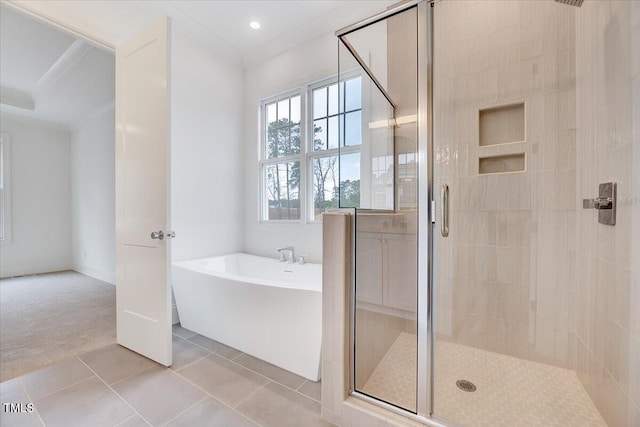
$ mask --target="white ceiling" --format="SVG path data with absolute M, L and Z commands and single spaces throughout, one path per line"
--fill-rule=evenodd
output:
M 268 42 L 275 39 L 284 34 L 301 29 L 303 34 L 310 23 L 326 14 L 330 14 L 339 8 L 345 6 L 345 2 L 337 1 L 215 1 L 211 2 L 197 1 L 168 1 L 169 4 L 219 36 L 240 53 L 247 53 Z M 248 24 L 255 19 L 261 24 L 261 29 L 257 30 L 251 29 Z M 328 27 L 325 32 L 332 31 Z
M 12 3 L 36 14 L 67 23 L 71 20 L 75 29 L 86 31 L 105 43 L 114 46 L 135 35 L 163 16 L 170 16 L 175 29 L 201 41 L 219 53 L 226 53 L 242 60 L 247 64 L 254 64 L 298 45 L 319 37 L 383 10 L 398 0 L 198 0 L 97 0 L 87 1 L 65 0 L 32 0 Z M 251 20 L 258 20 L 263 25 L 259 31 L 251 30 L 248 25 Z
M 301 0 L 254 0 L 250 1 L 208 0 L 98 0 L 90 1 L 56 0 L 25 2 L 21 4 L 25 9 L 63 21 L 72 16 L 78 29 L 90 30 L 106 42 L 115 46 L 138 33 L 163 16 L 171 16 L 174 29 L 200 41 L 218 53 L 242 62 L 246 66 L 251 66 L 385 9 L 396 1 L 384 0 L 335 0 L 331 1 Z M 3 110 L 75 126 L 85 120 L 87 116 L 107 107 L 113 103 L 114 85 L 114 63 L 112 55 L 2 5 L 0 9 L 0 81 L 2 88 Z M 259 30 L 252 30 L 248 25 L 251 20 L 259 21 L 263 27 Z M 11 107 L 6 103 L 23 106 L 23 108 Z M 30 112 L 30 100 L 36 105 Z
M 0 85 L 2 90 L 0 98 L 0 111 L 11 113 L 62 124 L 72 127 L 82 124 L 92 115 L 113 105 L 115 90 L 114 58 L 112 54 L 93 47 L 68 35 L 3 6 L 0 6 Z
M 246 64 L 255 63 L 331 32 L 383 10 L 389 5 L 398 2 L 385 0 L 363 1 L 365 0 L 349 1 L 342 0 L 326 1 L 309 0 L 303 1 L 286 0 L 282 1 L 177 1 L 167 1 L 178 13 L 171 14 L 174 19 L 181 21 L 184 17 L 188 17 L 224 41 L 240 55 Z M 261 23 L 261 30 L 252 30 L 248 25 L 253 19 Z
M 46 26 L 37 24 L 33 21 L 1 6 L 0 11 L 0 52 L 2 63 L 2 79 L 10 78 L 12 88 L 29 92 L 73 42 L 74 38 Z

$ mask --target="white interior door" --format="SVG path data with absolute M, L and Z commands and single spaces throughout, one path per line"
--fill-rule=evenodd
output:
M 170 68 L 170 20 L 166 18 L 153 25 L 141 34 L 117 47 L 116 52 L 116 283 L 117 305 L 117 342 L 126 347 L 166 366 L 172 364 L 170 262 L 170 239 L 166 237 L 170 230 L 170 102 L 169 98 Z M 152 237 L 152 232 L 161 232 L 166 236 L 162 239 Z

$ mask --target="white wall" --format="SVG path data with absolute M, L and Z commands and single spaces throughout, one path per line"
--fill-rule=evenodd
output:
M 71 138 L 71 206 L 72 228 L 71 233 L 73 269 L 84 274 L 115 284 L 115 109 L 111 106 L 86 122 L 83 126 L 73 130 Z
M 222 59 L 197 41 L 188 38 L 175 30 L 172 40 L 171 141 L 171 169 L 172 227 L 177 236 L 172 242 L 172 260 L 179 260 L 223 254 L 242 250 L 243 234 L 242 127 L 242 99 L 243 85 L 241 64 Z
M 234 63 L 223 49 L 213 50 L 182 36 L 187 30 L 175 26 L 173 39 L 172 80 L 172 225 L 178 236 L 173 242 L 173 259 L 177 260 L 241 250 L 272 256 L 277 245 L 294 244 L 299 254 L 306 253 L 317 262 L 321 257 L 321 225 L 291 225 L 259 224 L 257 218 L 258 187 L 257 182 L 257 100 L 305 82 L 316 80 L 335 74 L 337 68 L 336 39 L 330 34 L 246 70 L 243 83 L 243 65 Z M 73 2 L 52 7 L 50 2 L 37 1 L 25 6 L 28 10 L 85 32 L 108 45 L 116 45 L 153 21 L 158 10 L 129 10 L 118 4 L 118 13 L 131 12 L 127 20 L 114 19 L 116 6 L 107 3 L 92 5 Z M 103 6 L 110 10 L 104 16 L 91 12 Z
M 259 148 L 258 122 L 260 110 L 260 100 L 331 76 L 337 74 L 337 39 L 332 33 L 319 38 L 268 60 L 245 69 L 244 82 L 244 157 L 245 231 L 244 248 L 246 253 L 276 257 L 276 247 L 293 245 L 296 249 L 296 255 L 307 254 L 311 262 L 320 262 L 322 257 L 322 224 L 289 224 L 266 223 L 259 221 Z
M 12 242 L 2 242 L 0 273 L 2 277 L 63 270 L 71 268 L 70 149 L 70 136 L 67 128 L 54 124 L 25 118 L 0 112 L 0 130 L 10 135 L 11 142 Z

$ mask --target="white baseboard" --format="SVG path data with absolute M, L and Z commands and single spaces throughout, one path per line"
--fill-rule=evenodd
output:
M 90 277 L 115 285 L 115 272 L 108 271 L 84 265 L 74 265 L 73 270 Z
M 177 309 L 177 307 L 174 303 L 174 305 L 172 305 L 172 324 L 176 324 L 179 323 L 179 317 Z
M 34 266 L 20 266 L 7 269 L 4 264 L 0 273 L 1 278 L 7 278 L 19 276 L 38 274 L 49 273 L 61 271 L 72 270 L 73 268 L 70 264 L 57 264 L 53 263 L 51 264 L 45 264 Z

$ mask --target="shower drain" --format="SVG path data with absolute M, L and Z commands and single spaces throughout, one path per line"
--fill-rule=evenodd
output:
M 462 390 L 466 392 L 472 392 L 476 391 L 476 386 L 471 382 L 467 380 L 458 380 L 456 383 L 457 387 Z

